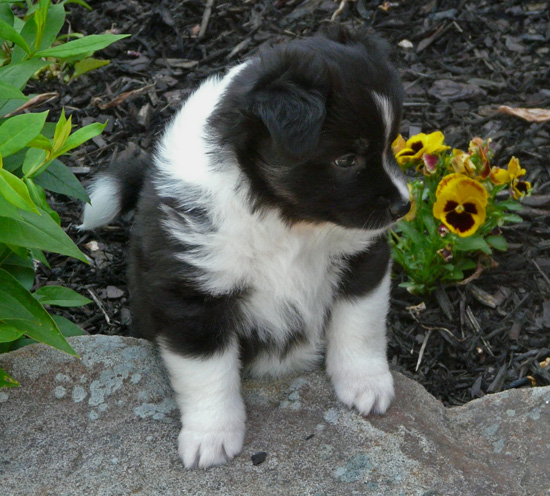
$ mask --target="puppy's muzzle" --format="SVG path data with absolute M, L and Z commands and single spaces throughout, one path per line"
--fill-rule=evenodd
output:
M 400 199 L 393 202 L 389 205 L 389 211 L 391 218 L 395 221 L 405 216 L 409 211 L 411 207 L 411 203 L 407 200 Z

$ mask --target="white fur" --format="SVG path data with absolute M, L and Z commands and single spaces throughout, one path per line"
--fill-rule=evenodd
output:
M 218 164 L 220 151 L 210 154 L 204 131 L 209 113 L 221 97 L 233 72 L 221 80 L 211 79 L 192 96 L 168 129 L 161 145 L 161 156 L 157 159 L 162 173 L 155 185 L 159 194 L 183 201 L 188 209 L 194 205 L 209 212 L 211 227 L 197 222 L 190 215 L 165 208 L 166 218 L 162 223 L 170 236 L 191 248 L 176 254 L 177 258 L 199 269 L 196 280 L 202 290 L 214 295 L 221 295 L 247 288 L 247 295 L 240 304 L 246 319 L 239 331 L 245 335 L 252 329 L 258 330 L 260 339 L 283 345 L 299 323 L 305 324 L 309 341 L 282 360 L 271 356 L 259 356 L 250 369 L 255 374 L 278 376 L 288 371 L 309 368 L 318 360 L 324 321 L 334 297 L 335 287 L 340 273 L 343 256 L 363 251 L 380 232 L 345 229 L 332 224 L 318 225 L 304 223 L 288 226 L 276 212 L 251 211 L 247 185 L 234 156 L 222 149 L 223 167 Z
M 391 101 L 386 97 L 373 91 L 374 100 L 382 117 L 384 127 L 386 144 L 386 149 L 389 149 L 391 137 L 391 130 L 394 119 L 394 112 L 392 108 Z M 392 181 L 400 193 L 404 202 L 409 201 L 410 195 L 406 183 L 406 181 L 402 174 L 398 174 L 393 165 L 390 161 L 387 154 L 392 152 L 388 150 L 383 158 L 383 167 L 387 174 L 391 177 Z
M 373 96 L 376 104 L 382 117 L 384 127 L 386 144 L 387 144 L 391 138 L 391 130 L 392 124 L 394 120 L 394 115 L 390 100 L 386 97 L 378 93 L 373 92 Z
M 96 228 L 107 224 L 117 217 L 121 209 L 119 187 L 115 179 L 109 176 L 100 176 L 97 180 L 93 182 L 90 188 L 90 204 L 85 205 L 82 224 L 78 227 L 83 230 L 92 230 Z
M 389 271 L 377 288 L 364 297 L 340 301 L 333 308 L 330 322 L 327 332 L 327 346 L 326 363 L 327 373 L 331 378 L 337 396 L 342 402 L 350 407 L 355 407 L 362 415 L 385 412 L 394 396 L 393 381 L 386 358 L 386 317 L 389 305 L 390 275 Z
M 208 140 L 208 118 L 223 95 L 230 80 L 243 66 L 238 66 L 222 79 L 212 78 L 205 82 L 188 100 L 167 129 L 155 158 L 158 174 L 154 185 L 159 195 L 170 198 L 185 205 L 185 209 L 172 209 L 167 202 L 161 215 L 162 226 L 171 237 L 185 245 L 187 249 L 174 253 L 175 261 L 184 261 L 197 269 L 196 284 L 211 295 L 226 295 L 246 288 L 244 295 L 236 300 L 244 317 L 238 332 L 245 337 L 255 330 L 260 340 L 284 347 L 293 331 L 302 327 L 306 334 L 304 342 L 294 347 L 282 358 L 275 354 L 261 353 L 249 367 L 255 375 L 279 376 L 287 372 L 311 368 L 319 361 L 325 338 L 323 332 L 329 315 L 327 367 L 338 396 L 343 402 L 366 414 L 371 411 L 384 412 L 393 396 L 393 385 L 385 355 L 385 321 L 388 304 L 389 276 L 369 296 L 344 301 L 336 299 L 336 291 L 345 258 L 364 251 L 385 230 L 369 231 L 347 229 L 331 224 L 317 225 L 301 223 L 288 226 L 275 211 L 251 211 L 248 184 L 231 152 L 212 148 Z M 244 435 L 245 412 L 240 393 L 238 346 L 236 341 L 223 351 L 206 358 L 192 358 L 179 355 L 160 339 L 161 354 L 166 364 L 181 413 L 182 427 L 179 439 L 179 453 L 186 467 L 206 467 L 225 462 L 241 451 Z M 91 228 L 109 221 L 119 206 L 107 201 L 114 198 L 113 184 L 106 181 L 97 183 L 92 193 L 92 202 L 103 201 L 111 209 L 84 218 L 85 228 Z M 392 111 L 388 99 L 382 99 L 380 108 L 386 127 Z M 208 218 L 193 215 L 193 209 L 208 213 Z
M 403 202 L 408 202 L 410 198 L 410 194 L 407 187 L 407 183 L 404 175 L 400 173 L 395 167 L 397 167 L 390 160 L 387 155 L 389 153 L 394 153 L 388 150 L 383 158 L 383 165 L 384 169 L 391 178 L 393 183 L 398 190 L 402 198 Z
M 224 351 L 207 358 L 187 358 L 172 351 L 160 340 L 161 353 L 170 376 L 171 382 L 181 414 L 182 427 L 178 440 L 180 456 L 186 468 L 204 468 L 223 463 L 237 455 L 241 451 L 244 439 L 246 414 L 240 391 L 240 370 L 238 345 L 234 343 Z
M 212 180 L 209 153 L 213 151 L 205 139 L 208 135 L 207 120 L 212 113 L 230 82 L 237 73 L 245 67 L 245 62 L 229 71 L 225 77 L 214 76 L 204 81 L 201 85 L 188 99 L 167 128 L 159 145 L 155 159 L 159 169 L 166 176 L 157 183 L 160 190 L 180 181 L 193 185 L 208 186 Z

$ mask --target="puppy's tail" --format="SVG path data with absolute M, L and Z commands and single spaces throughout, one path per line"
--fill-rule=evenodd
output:
M 88 190 L 90 198 L 90 203 L 85 205 L 82 224 L 78 227 L 82 230 L 91 230 L 108 224 L 119 216 L 135 208 L 146 176 L 150 168 L 152 158 L 144 156 L 140 156 L 131 160 L 118 162 L 110 166 L 94 178 Z

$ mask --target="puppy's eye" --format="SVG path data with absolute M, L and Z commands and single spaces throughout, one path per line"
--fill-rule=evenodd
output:
M 357 156 L 354 154 L 347 154 L 340 157 L 333 162 L 337 167 L 346 168 L 353 167 L 357 165 L 358 163 Z

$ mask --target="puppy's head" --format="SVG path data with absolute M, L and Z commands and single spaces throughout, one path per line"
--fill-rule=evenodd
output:
M 289 222 L 330 222 L 347 227 L 374 230 L 386 227 L 406 213 L 409 207 L 406 183 L 391 150 L 391 144 L 398 133 L 402 106 L 402 90 L 398 73 L 389 62 L 386 48 L 380 41 L 367 37 L 354 37 L 345 31 L 338 30 L 331 33 L 274 47 L 251 61 L 236 75 L 211 122 L 222 142 L 235 150 L 241 167 L 249 179 L 256 207 L 277 207 Z

